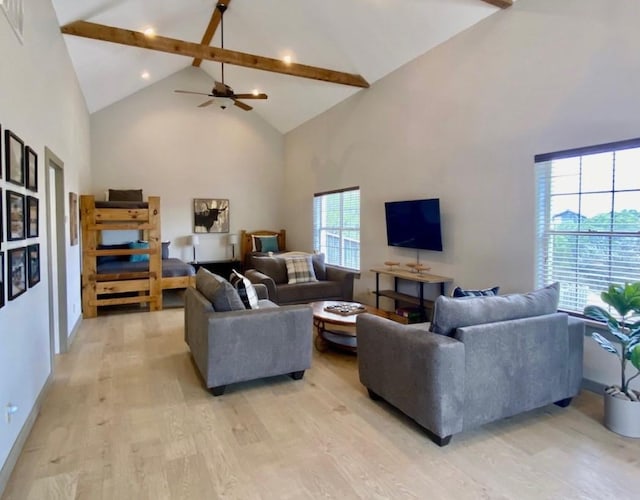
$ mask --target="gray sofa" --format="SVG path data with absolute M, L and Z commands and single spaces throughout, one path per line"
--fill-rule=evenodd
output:
M 527 294 L 456 299 L 442 296 L 436 300 L 431 332 L 427 330 L 429 324 L 403 325 L 369 314 L 362 314 L 357 319 L 358 357 L 360 381 L 367 388 L 372 399 L 384 399 L 426 428 L 431 438 L 441 446 L 447 445 L 452 435 L 494 421 L 553 403 L 566 407 L 579 391 L 582 379 L 584 323 L 557 311 L 559 288 L 556 284 Z
M 311 257 L 317 281 L 293 284 L 289 284 L 285 259 L 279 256 L 263 257 L 253 256 L 250 261 L 254 268 L 246 271 L 245 275 L 253 284 L 263 284 L 267 287 L 269 298 L 279 305 L 308 303 L 313 301 L 330 300 L 353 301 L 353 288 L 355 272 L 325 264 L 323 254 L 316 254 Z
M 297 380 L 302 378 L 305 370 L 311 366 L 312 346 L 312 312 L 309 306 L 290 306 L 280 307 L 267 299 L 267 288 L 259 285 L 255 287 L 259 298 L 258 309 L 246 310 L 238 297 L 229 294 L 229 282 L 201 268 L 196 277 L 196 288 L 188 288 L 185 293 L 185 340 L 189 347 L 196 365 L 206 385 L 216 397 L 223 394 L 227 384 L 285 374 Z M 223 310 L 216 310 L 214 304 Z

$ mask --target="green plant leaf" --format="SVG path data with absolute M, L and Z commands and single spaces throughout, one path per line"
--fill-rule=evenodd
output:
M 640 346 L 636 345 L 631 351 L 630 356 L 629 358 L 634 367 L 638 370 L 640 370 Z
M 607 351 L 620 357 L 619 353 L 612 343 L 601 335 L 596 332 L 592 333 L 592 337 L 601 347 Z
M 606 310 L 598 306 L 590 305 L 584 308 L 584 315 L 594 320 L 603 322 L 608 323 L 612 322 L 618 325 L 618 321 L 609 314 Z

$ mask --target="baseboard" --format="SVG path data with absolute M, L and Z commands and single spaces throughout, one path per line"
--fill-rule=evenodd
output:
M 605 389 L 607 386 L 599 382 L 583 378 L 582 381 L 581 388 L 599 394 L 603 394 Z
M 25 443 L 31 431 L 40 411 L 41 405 L 49 389 L 53 376 L 50 374 L 38 396 L 22 428 L 19 433 L 15 442 L 4 464 L 0 470 L 0 496 L 1 498 L 10 478 L 12 472 L 16 464 L 23 449 Z
M 70 347 L 71 346 L 80 327 L 82 322 L 82 316 L 80 315 L 77 319 L 77 320 L 70 333 L 67 340 L 67 351 L 69 351 Z

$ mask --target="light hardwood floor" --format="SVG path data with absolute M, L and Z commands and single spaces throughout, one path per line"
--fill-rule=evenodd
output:
M 176 309 L 159 312 L 118 315 L 84 321 L 70 352 L 57 360 L 54 382 L 2 499 L 206 499 L 401 498 L 440 499 L 640 498 L 640 441 L 621 438 L 601 427 L 601 397 L 584 391 L 568 409 L 549 407 L 455 436 L 449 446 L 441 449 L 432 443 L 415 423 L 387 405 L 371 401 L 357 379 L 357 358 L 344 353 L 314 353 L 313 365 L 301 382 L 282 377 L 229 386 L 225 395 L 215 399 L 204 388 L 183 341 L 183 311 Z

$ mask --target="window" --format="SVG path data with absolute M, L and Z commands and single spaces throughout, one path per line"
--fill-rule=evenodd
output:
M 539 287 L 558 280 L 561 284 L 560 309 L 581 313 L 587 304 L 606 306 L 600 299 L 600 293 L 608 288 L 609 283 L 640 282 L 640 138 L 616 143 L 536 156 L 537 212 L 537 252 L 536 280 Z
M 314 222 L 313 226 L 314 242 L 314 249 L 325 254 L 326 263 L 359 270 L 360 266 L 360 195 L 359 186 L 346 189 L 323 193 L 314 194 Z

